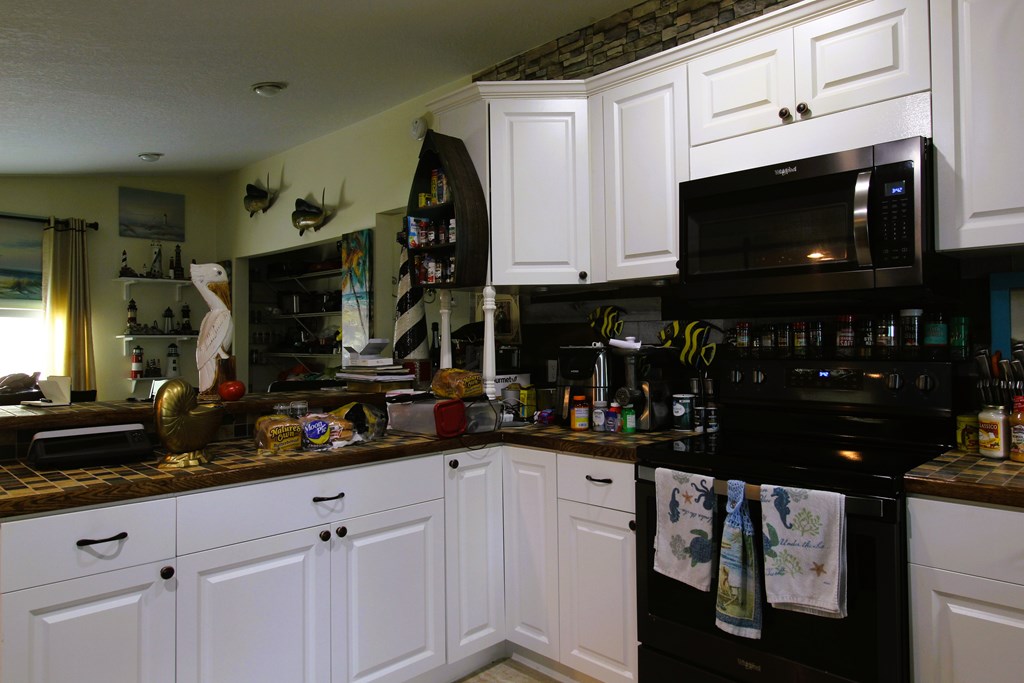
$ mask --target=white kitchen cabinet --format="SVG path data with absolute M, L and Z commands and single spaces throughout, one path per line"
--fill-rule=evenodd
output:
M 1007 683 L 1020 681 L 1024 662 L 1024 546 L 1018 541 L 1024 513 L 1017 509 L 913 497 L 908 500 L 911 622 L 914 680 L 923 683 Z
M 445 456 L 445 530 L 447 642 L 448 663 L 459 661 L 467 656 L 505 640 L 504 561 L 503 527 L 502 452 L 501 447 L 489 447 L 484 449 L 460 451 Z
M 332 670 L 333 683 L 399 683 L 445 664 L 444 533 L 444 503 L 439 499 L 333 523 L 335 548 L 332 552 L 330 594 Z
M 577 284 L 590 282 L 590 173 L 587 99 L 582 81 L 475 83 L 431 105 L 438 131 L 464 140 L 488 198 L 491 234 L 491 280 L 493 285 L 550 284 Z
M 0 682 L 13 683 L 175 683 L 175 579 L 162 578 L 160 571 L 173 576 L 174 560 L 170 559 L 6 593 L 1 597 L 3 642 L 0 654 Z
M 331 660 L 330 641 L 331 582 L 330 567 L 331 534 L 326 526 L 309 528 L 179 557 L 178 562 L 177 683 L 276 683 L 280 681 L 311 683 L 329 680 Z
M 677 275 L 679 254 L 678 183 L 689 179 L 686 83 L 686 65 L 680 65 L 618 85 L 590 97 L 592 146 L 592 279 L 597 282 Z
M 516 446 L 505 446 L 503 486 L 504 492 L 505 582 L 506 636 L 508 640 L 553 660 L 559 658 L 557 482 L 555 453 Z
M 1024 136 L 1020 132 L 1020 113 L 1024 108 L 1024 88 L 1019 86 L 1024 65 L 1024 4 L 1017 0 L 931 0 L 931 11 L 934 133 L 933 138 L 936 159 L 937 243 L 940 250 L 1024 245 L 1024 197 L 1019 179 L 1024 175 Z
M 931 137 L 931 120 L 928 13 L 927 0 L 872 0 L 786 28 L 758 35 L 694 59 L 688 66 L 690 109 L 690 175 L 698 178 L 825 154 L 915 136 Z
M 559 583 L 560 663 L 609 683 L 637 681 L 637 629 L 634 472 L 631 463 L 562 454 L 558 454 Z
M 118 683 L 174 682 L 175 580 L 174 541 L 174 500 L 159 500 L 64 513 L 0 524 L 0 616 L 3 637 L 0 646 L 0 682 L 35 683 L 109 682 Z

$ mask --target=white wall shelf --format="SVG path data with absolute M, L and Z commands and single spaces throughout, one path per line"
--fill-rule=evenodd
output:
M 183 287 L 192 285 L 191 280 L 184 280 L 153 278 L 132 278 L 120 277 L 113 280 L 122 283 L 123 287 L 123 300 L 128 301 L 131 297 L 131 286 L 137 284 L 146 284 L 151 285 L 155 284 L 162 285 L 171 285 L 175 287 L 175 302 L 181 301 L 181 293 Z

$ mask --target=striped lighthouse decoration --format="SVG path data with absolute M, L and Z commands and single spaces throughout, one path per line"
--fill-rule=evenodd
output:
M 394 341 L 393 348 L 396 361 L 407 360 L 428 360 L 429 354 L 423 294 L 421 289 L 412 287 L 407 245 L 407 232 L 403 230 L 397 234 L 397 240 L 402 246 L 400 258 L 400 266 L 397 296 Z

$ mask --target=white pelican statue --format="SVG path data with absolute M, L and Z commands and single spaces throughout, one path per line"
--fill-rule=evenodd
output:
M 201 322 L 198 338 L 196 355 L 199 374 L 199 396 L 216 396 L 218 384 L 234 377 L 220 377 L 220 360 L 230 358 L 233 335 L 230 289 L 227 274 L 223 266 L 215 263 L 191 264 L 191 280 L 210 309 Z

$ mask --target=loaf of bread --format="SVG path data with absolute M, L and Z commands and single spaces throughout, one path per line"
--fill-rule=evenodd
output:
M 351 441 L 355 433 L 352 423 L 348 421 L 329 414 L 309 414 L 299 419 L 302 431 L 302 446 L 304 450 L 324 451 L 342 447 Z
M 431 390 L 438 398 L 468 398 L 483 395 L 483 385 L 481 373 L 454 368 L 439 369 L 432 378 Z
M 266 455 L 299 450 L 302 445 L 302 426 L 297 418 L 279 414 L 274 414 L 258 417 L 255 426 L 255 439 L 259 455 Z

